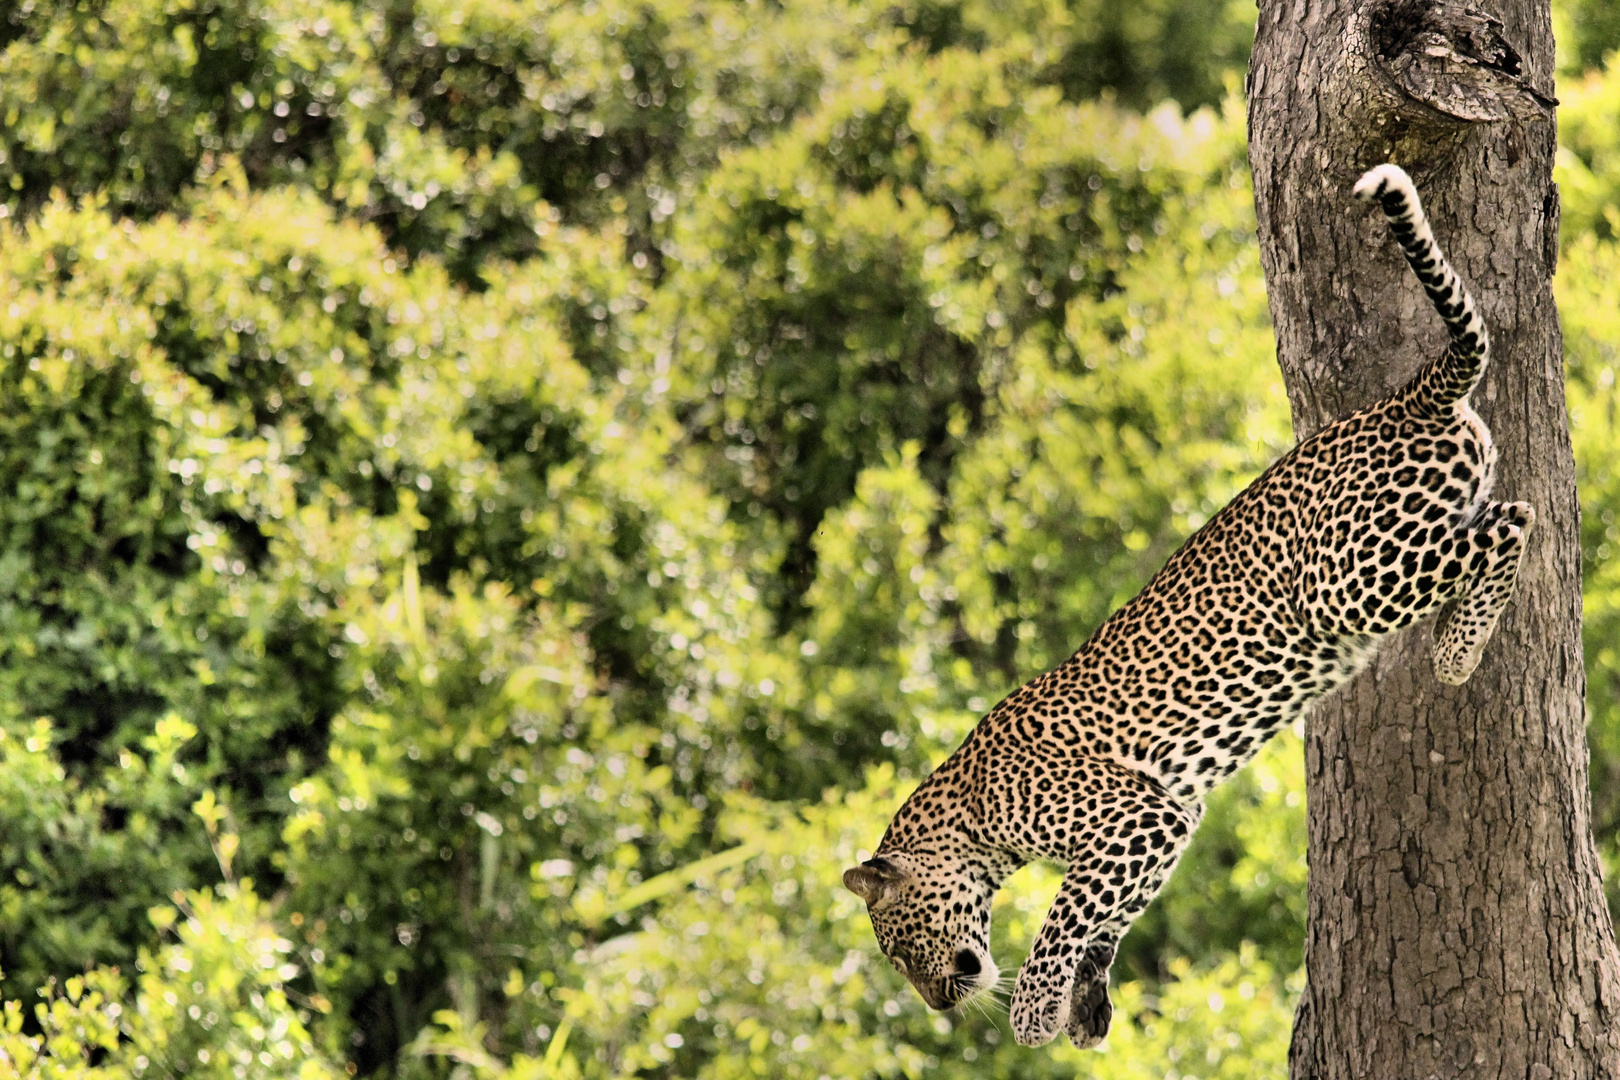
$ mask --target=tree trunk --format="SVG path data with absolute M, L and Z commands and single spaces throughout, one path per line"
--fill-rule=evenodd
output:
M 1494 338 L 1494 357 L 1473 399 L 1501 453 L 1494 499 L 1530 501 L 1540 514 L 1513 599 L 1475 676 L 1462 688 L 1445 688 L 1431 674 L 1432 626 L 1425 622 L 1394 640 L 1373 667 L 1308 717 L 1306 747 L 1310 871 L 1305 990 L 1296 1018 L 1290 1073 L 1298 1078 L 1509 1077 L 1536 1080 L 1620 1076 L 1620 968 L 1590 829 L 1584 728 L 1578 507 L 1564 398 L 1560 336 L 1550 286 L 1556 260 L 1557 194 L 1550 175 L 1556 136 L 1550 106 L 1553 60 L 1548 0 L 1490 0 L 1499 28 L 1469 9 L 1419 0 L 1261 0 L 1249 85 L 1250 148 L 1263 259 L 1282 368 L 1299 438 L 1398 387 L 1445 345 L 1444 329 L 1402 260 L 1380 213 L 1351 199 L 1351 185 L 1365 168 L 1392 159 L 1413 174 L 1440 243 L 1471 289 Z

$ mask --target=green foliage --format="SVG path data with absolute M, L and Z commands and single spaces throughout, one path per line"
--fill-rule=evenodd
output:
M 400 1053 L 474 1035 L 492 1062 L 528 1053 L 545 1068 L 629 1068 L 620 1028 L 662 1023 L 634 1003 L 610 1017 L 569 1012 L 642 920 L 688 901 L 682 885 L 731 839 L 784 853 L 794 811 L 886 760 L 913 778 L 947 750 L 992 698 L 1068 649 L 1282 443 L 1233 117 L 1138 116 L 1033 87 L 1017 41 L 1000 53 L 907 47 L 907 33 L 859 9 L 871 42 L 786 10 L 745 32 L 793 44 L 769 61 L 730 41 L 744 26 L 653 7 L 431 9 L 412 21 L 241 8 L 202 36 L 246 63 L 225 102 L 300 64 L 348 63 L 346 89 L 293 142 L 306 157 L 254 156 L 279 95 L 139 134 L 144 153 L 197 160 L 196 183 L 139 172 L 104 141 L 28 160 L 12 211 L 28 217 L 0 254 L 7 291 L 3 591 L 7 803 L 28 828 L 7 855 L 7 997 L 97 964 L 128 966 L 158 946 L 146 913 L 227 865 L 272 885 L 303 995 L 328 1007 L 311 1032 L 327 1054 L 367 1069 L 434 1070 L 442 1055 Z M 611 170 L 521 179 L 556 200 L 524 221 L 529 247 L 456 247 L 455 227 L 380 213 L 370 185 L 398 195 L 366 109 L 395 109 L 406 125 L 389 138 L 512 133 L 526 97 L 421 126 L 390 95 L 407 83 L 406 36 L 458 80 L 545 48 L 547 82 L 523 81 L 582 115 L 580 153 L 649 116 L 615 102 L 621 49 L 711 49 L 759 74 L 682 59 L 679 167 L 640 219 Z M 171 25 L 61 18 L 13 37 L 5 62 L 67 124 L 46 72 L 85 33 L 145 44 L 95 69 L 130 95 L 155 78 L 182 115 L 207 88 L 162 66 L 187 63 L 183 11 Z M 819 940 L 796 939 L 764 994 L 852 956 L 859 924 L 823 890 Z M 921 1060 L 956 1050 L 907 999 Z M 1230 354 L 1226 380 L 1201 378 L 1195 358 L 1212 342 Z M 839 829 L 877 831 L 885 812 L 868 796 Z M 856 1021 L 869 1048 L 889 1037 L 870 1001 Z M 393 152 L 400 168 L 436 160 L 420 139 Z M 541 1030 L 574 1029 L 546 1066 Z M 473 84 L 432 95 L 469 109 Z M 756 873 L 749 895 L 791 901 Z M 44 199 L 52 184 L 95 195 Z
M 1567 243 L 1589 235 L 1612 239 L 1620 230 L 1620 136 L 1616 129 L 1616 118 L 1620 116 L 1620 82 L 1608 71 L 1589 74 L 1569 84 L 1559 85 L 1564 104 L 1560 112 L 1561 144 L 1557 156 L 1556 176 L 1561 198 L 1563 237 Z
M 1034 62 L 1047 65 L 1040 76 L 1060 86 L 1070 99 L 1114 94 L 1121 102 L 1143 110 L 1169 97 L 1189 109 L 1219 103 L 1245 71 L 1255 30 L 1256 6 L 1244 0 L 1158 0 L 1126 5 L 1097 0 L 1071 0 L 1060 18 L 1051 18 L 1047 4 L 978 3 L 964 6 L 998 38 L 1022 28 L 1041 27 Z
M 177 907 L 154 907 L 149 920 L 161 931 L 173 931 L 174 941 L 152 951 L 142 950 L 135 964 L 140 973 L 132 988 L 117 968 L 97 967 L 44 989 L 32 1017 L 37 1034 L 30 1034 L 20 1001 L 6 1000 L 0 1024 L 0 1066 L 23 1080 L 107 1080 L 176 1075 L 233 1080 L 249 1077 L 333 1080 L 341 1074 L 316 1049 L 306 1026 L 313 1013 L 290 1002 L 286 985 L 299 971 L 286 957 L 294 945 L 271 926 L 266 909 L 246 880 L 209 891 L 175 892 Z
M 1559 52 L 1560 65 L 1577 71 L 1598 69 L 1603 66 L 1609 54 L 1620 45 L 1620 11 L 1605 0 L 1553 0 L 1553 24 Z
M 993 43 L 1030 79 L 1059 86 L 1073 99 L 1110 89 L 1140 107 L 1169 94 L 1190 107 L 1218 102 L 1228 74 L 1245 63 L 1253 15 L 1243 4 L 1219 0 L 1132 7 L 1078 0 L 1069 8 L 1043 4 L 925 3 L 889 6 L 842 0 L 798 0 L 776 5 L 732 0 L 597 0 L 593 3 L 342 0 L 180 0 L 84 9 L 62 0 L 28 0 L 0 23 L 0 161 L 10 174 L 9 211 L 32 212 L 57 188 L 76 196 L 103 193 L 118 213 L 142 217 L 183 204 L 186 190 L 236 160 L 255 188 L 289 183 L 316 193 L 336 208 L 381 225 L 390 241 L 411 253 L 435 252 L 458 280 L 476 284 L 489 258 L 533 256 L 548 202 L 574 222 L 611 226 L 645 257 L 660 263 L 673 207 L 689 201 L 722 150 L 762 144 L 793 119 L 816 110 L 819 91 L 839 85 L 864 55 Z
M 146 909 L 185 884 L 196 882 L 209 868 L 208 850 L 186 809 L 196 791 L 196 771 L 179 761 L 181 748 L 197 730 L 172 712 L 136 748 L 119 750 L 116 763 L 83 779 L 68 774 L 56 752 L 56 734 L 49 720 L 0 727 L 0 789 L 8 839 L 3 858 L 4 883 L 0 885 L 0 909 L 4 914 L 4 946 L 11 986 L 32 987 L 107 960 L 128 961 L 148 928 Z
M 6 1061 L 34 1076 L 384 1073 L 404 1077 L 798 1076 L 1282 1075 L 1304 911 L 1299 740 L 1285 735 L 1216 797 L 1180 870 L 1121 947 L 1115 1031 L 1103 1053 L 1016 1048 L 995 1009 L 933 1016 L 876 954 L 868 924 L 838 876 L 877 836 L 899 798 L 1013 685 L 1061 660 L 1289 440 L 1256 255 L 1239 111 L 1128 110 L 1167 95 L 1210 104 L 1246 48 L 1248 10 L 1239 6 L 617 0 L 571 3 L 148 1 L 100 8 L 33 0 L 0 22 L 0 165 L 9 184 L 0 266 L 0 651 L 0 956 Z M 1606 233 L 1614 171 L 1607 76 L 1569 92 L 1565 290 L 1594 628 L 1608 610 L 1609 461 L 1615 262 Z M 995 913 L 996 957 L 1013 971 L 1058 883 L 1050 867 L 1017 876 Z M 1589 636 L 1598 813 L 1614 832 L 1614 658 Z

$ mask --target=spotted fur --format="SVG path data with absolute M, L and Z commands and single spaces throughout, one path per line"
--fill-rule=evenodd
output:
M 1392 164 L 1369 171 L 1353 189 L 1357 198 L 1380 203 L 1395 239 L 1449 331 L 1450 344 L 1400 391 L 1325 428 L 1285 455 L 1193 536 L 1137 596 L 1107 620 L 1071 658 L 1003 700 L 900 808 L 872 860 L 845 873 L 847 886 L 866 900 L 880 947 L 933 1008 L 949 1008 L 997 982 L 988 942 L 991 899 L 1007 874 L 1034 857 L 1067 863 L 1063 883 L 1015 984 L 1010 1018 L 1017 1042 L 1038 1046 L 1065 1029 L 1077 1046 L 1095 1046 L 1109 1029 L 1108 971 L 1119 937 L 1158 891 L 1200 820 L 1202 795 L 1250 759 L 1269 737 L 1363 667 L 1379 640 L 1438 610 L 1433 664 L 1440 681 L 1460 685 L 1474 670 L 1513 587 L 1535 512 L 1528 504 L 1490 502 L 1496 455 L 1489 432 L 1467 402 L 1489 358 L 1489 337 L 1471 299 L 1436 245 L 1409 177 Z

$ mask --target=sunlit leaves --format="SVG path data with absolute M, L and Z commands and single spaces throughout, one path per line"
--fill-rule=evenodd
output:
M 217 891 L 175 892 L 177 907 L 154 909 L 153 922 L 171 938 L 165 946 L 141 953 L 133 980 L 115 968 L 97 968 L 44 989 L 29 1026 L 20 1001 L 6 1000 L 0 1023 L 0 1067 L 25 1080 L 84 1080 L 181 1075 L 228 1080 L 295 1077 L 299 1080 L 327 1080 L 341 1075 L 317 1049 L 306 1024 L 325 1004 L 320 1000 L 293 1002 L 286 985 L 300 970 L 291 960 L 297 946 L 269 923 L 265 905 L 246 882 Z

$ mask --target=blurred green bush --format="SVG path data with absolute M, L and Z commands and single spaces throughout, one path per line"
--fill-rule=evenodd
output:
M 1241 6 L 623 0 L 527 3 L 144 0 L 103 9 L 28 0 L 0 20 L 0 206 L 10 221 L 0 258 L 0 877 L 1 1059 L 30 1076 L 118 1075 L 839 1076 L 1282 1076 L 1303 933 L 1303 787 L 1297 737 L 1287 734 L 1215 798 L 1184 866 L 1121 948 L 1116 1029 L 1104 1053 L 1015 1048 L 994 1008 L 932 1016 L 881 959 L 839 872 L 875 841 L 897 801 L 1002 693 L 1063 658 L 1191 532 L 1290 442 L 1256 256 L 1240 114 L 1223 96 L 1250 32 Z M 1595 789 L 1606 846 L 1620 822 L 1620 731 L 1605 626 L 1614 350 L 1612 80 L 1600 72 L 1565 97 L 1566 256 L 1560 277 L 1586 507 Z M 1019 876 L 997 909 L 997 954 L 1012 972 L 1057 882 L 1038 866 Z

